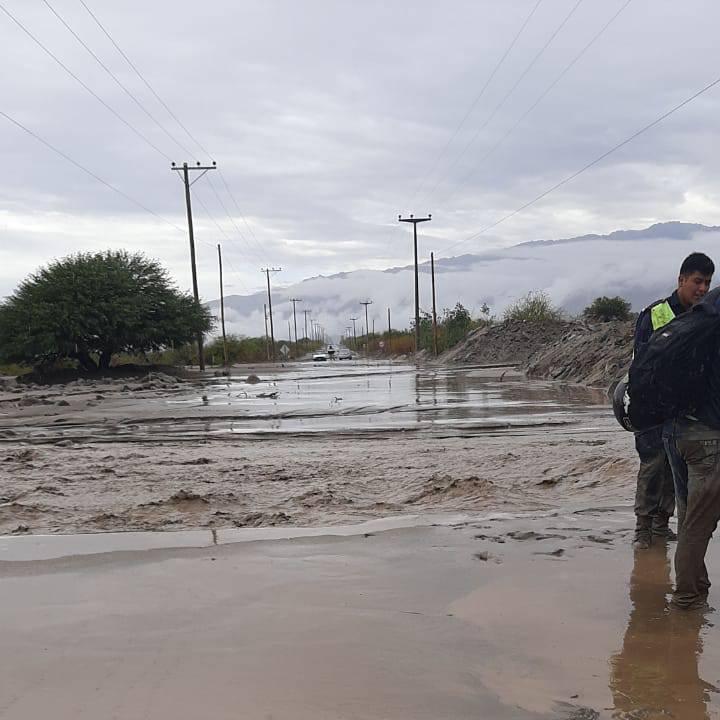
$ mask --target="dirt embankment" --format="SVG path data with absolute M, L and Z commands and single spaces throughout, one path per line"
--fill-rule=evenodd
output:
M 474 363 L 483 364 L 506 363 L 517 364 L 531 376 L 585 383 L 593 386 L 608 387 L 622 376 L 629 364 L 632 356 L 633 322 L 616 322 L 589 324 L 579 321 L 544 322 L 543 323 L 511 322 L 500 323 L 476 330 L 462 343 L 446 353 L 442 359 L 449 363 Z

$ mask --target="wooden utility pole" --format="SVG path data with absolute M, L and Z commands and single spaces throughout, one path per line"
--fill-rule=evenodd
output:
M 182 178 L 185 188 L 185 196 L 189 235 L 191 267 L 193 290 L 194 296 L 196 303 L 200 304 L 197 276 L 193 221 L 190 192 L 191 185 L 207 173 L 208 171 L 216 169 L 216 163 L 214 160 L 212 166 L 202 166 L 198 161 L 196 166 L 190 167 L 185 161 L 180 168 L 173 161 L 171 164 L 171 169 L 178 172 L 182 171 Z M 202 332 L 199 332 L 197 338 L 199 366 L 201 371 L 205 370 L 203 350 L 203 337 Z M 203 172 L 191 182 L 189 181 L 189 170 Z
M 297 357 L 298 349 L 297 351 L 298 345 L 297 329 L 296 310 L 296 303 L 302 302 L 302 299 L 295 298 L 291 298 L 289 302 L 292 302 L 293 308 L 294 335 L 295 345 L 295 354 Z
M 305 317 L 305 341 L 306 339 L 309 343 L 310 341 L 310 337 L 307 333 L 307 316 L 311 314 L 313 310 L 302 310 L 303 314 Z
M 367 300 L 365 301 L 360 301 L 360 305 L 364 305 L 365 309 L 365 317 L 366 321 L 365 326 L 365 337 L 366 341 L 365 345 L 366 349 L 366 353 L 369 353 L 369 338 L 370 330 L 369 332 L 368 313 L 368 305 L 372 304 L 372 300 Z
M 438 353 L 437 332 L 436 300 L 435 285 L 434 257 L 434 253 L 431 252 L 431 274 L 432 296 L 433 329 L 433 342 L 434 354 L 437 358 Z
M 403 218 L 400 214 L 398 217 L 399 222 L 413 223 L 414 248 L 415 296 L 415 353 L 419 352 L 420 324 L 419 299 L 418 259 L 417 238 L 417 223 L 430 221 L 433 218 L 431 214 L 423 218 L 415 218 L 412 214 L 407 218 Z
M 270 361 L 271 357 L 270 352 L 270 348 L 268 332 L 268 326 L 267 305 L 265 304 L 263 305 L 264 313 L 265 329 L 266 351 L 267 360 Z
M 353 342 L 355 351 L 357 352 L 357 344 L 356 327 L 356 323 L 357 317 L 351 317 L 350 320 L 352 321 L 353 325 Z
M 264 268 L 260 271 L 266 274 L 267 284 L 268 303 L 270 326 L 270 337 L 271 359 L 274 363 L 276 355 L 274 336 L 273 316 L 272 309 L 271 291 L 270 284 L 270 273 L 278 272 L 282 270 L 282 268 Z
M 221 245 L 217 244 L 219 267 L 220 295 L 221 322 L 223 345 L 223 350 L 224 366 L 229 366 L 225 324 L 224 301 L 223 278 L 222 258 L 221 251 Z
M 390 356 L 391 352 L 391 309 L 389 308 L 387 309 L 388 325 L 388 353 Z

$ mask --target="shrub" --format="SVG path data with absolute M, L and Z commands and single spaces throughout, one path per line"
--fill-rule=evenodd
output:
M 584 317 L 590 320 L 605 322 L 613 320 L 628 320 L 631 316 L 631 304 L 620 296 L 610 297 L 602 296 L 596 298 L 591 304 L 584 309 L 583 313 Z
M 563 311 L 553 305 L 548 295 L 542 291 L 532 291 L 511 305 L 504 311 L 503 320 L 508 321 L 539 322 L 558 321 L 563 319 Z

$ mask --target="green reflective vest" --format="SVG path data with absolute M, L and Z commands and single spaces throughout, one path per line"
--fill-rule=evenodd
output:
M 656 331 L 666 325 L 676 317 L 668 301 L 663 301 L 651 307 L 651 322 L 653 331 Z

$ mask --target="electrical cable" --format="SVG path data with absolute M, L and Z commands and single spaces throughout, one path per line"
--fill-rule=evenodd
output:
M 720 83 L 720 76 L 666 112 L 602 154 L 581 168 L 519 207 L 501 218 L 464 239 L 445 248 L 444 252 L 477 238 L 545 198 L 550 194 L 573 180 L 614 153 L 663 121 L 690 103 L 716 86 Z
M 0 10 L 3 12 L 19 27 L 47 54 L 68 74 L 117 118 L 148 145 L 168 161 L 172 159 L 167 155 L 142 133 L 123 117 L 85 83 L 74 73 L 14 16 L 0 2 Z
M 142 203 L 124 192 L 99 176 L 95 173 L 84 166 L 15 119 L 8 114 L 0 110 L 0 114 L 13 124 L 41 143 L 61 157 L 99 182 L 111 190 L 148 213 L 182 233 L 186 232 L 174 223 L 161 216 L 146 206 Z
M 158 101 L 192 141 L 199 147 L 206 157 L 211 158 L 211 155 L 179 119 L 140 71 L 121 48 L 109 32 L 87 5 L 84 0 L 79 1 L 94 21 L 124 59 Z
M 208 157 L 213 157 L 198 139 L 190 131 L 168 105 L 123 50 L 105 26 L 89 7 L 84 0 L 79 1 L 96 24 L 135 73 L 150 91 L 157 100 L 185 133 L 201 150 Z M 264 256 L 264 249 L 262 245 L 257 239 L 250 225 L 241 210 L 234 196 L 231 191 L 222 171 L 218 167 L 218 172 L 226 190 L 237 210 L 259 252 Z M 236 225 L 235 221 L 225 207 L 226 213 L 234 225 Z M 211 180 L 208 178 L 213 191 L 217 194 Z M 236 227 L 241 238 L 244 236 Z M 224 203 L 220 202 L 224 208 Z M 248 242 L 244 237 L 244 242 Z
M 49 0 L 41 0 L 61 23 L 73 36 L 100 66 L 112 79 L 133 101 L 151 121 L 153 121 L 164 134 L 184 152 L 195 159 L 192 152 L 190 151 L 171 134 L 146 108 L 143 104 L 119 79 L 99 57 L 82 39 L 77 33 L 49 2 Z
M 633 0 L 625 0 L 625 2 L 590 40 L 581 50 L 564 68 L 553 81 L 541 94 L 537 99 L 519 118 L 510 128 L 477 162 L 478 166 L 490 157 L 510 136 L 533 111 L 557 85 L 572 68 L 604 33 L 608 28 L 628 6 Z M 457 187 L 462 187 L 477 170 L 477 168 L 471 170 L 459 184 Z M 445 203 L 449 200 L 446 198 Z
M 248 250 L 250 250 L 260 262 L 260 264 L 265 264 L 265 258 L 259 254 L 255 249 L 251 247 L 249 242 L 244 236 L 236 222 L 227 208 L 210 177 L 208 177 L 208 183 L 218 202 L 227 216 L 237 233 L 239 237 L 247 246 Z
M 540 59 L 577 10 L 584 0 L 577 0 L 570 11 L 556 28 L 544 45 L 525 68 L 511 88 L 506 94 L 476 131 L 460 153 L 446 170 L 445 174 L 440 178 L 429 192 L 428 197 L 432 196 L 443 183 L 450 172 L 454 169 L 483 131 L 494 118 L 510 97 Z
M 538 0 L 535 4 L 499 60 L 496 64 L 479 93 L 475 98 L 461 120 L 440 152 L 436 157 L 430 168 L 425 174 L 407 204 L 409 206 L 410 204 L 419 193 L 430 175 L 435 171 L 439 163 L 469 117 L 472 113 L 484 94 L 493 79 L 516 44 L 519 38 L 536 12 L 543 0 Z

